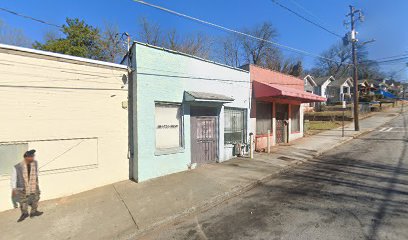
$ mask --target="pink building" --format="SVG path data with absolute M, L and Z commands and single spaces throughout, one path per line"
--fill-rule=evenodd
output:
M 251 131 L 255 136 L 256 151 L 266 151 L 267 145 L 268 137 L 272 146 L 278 144 L 287 143 L 298 138 L 303 137 L 303 107 L 301 103 L 322 102 L 327 100 L 323 97 L 304 91 L 304 81 L 299 78 L 253 65 L 248 65 L 243 67 L 250 72 L 252 98 L 250 118 L 252 127 Z

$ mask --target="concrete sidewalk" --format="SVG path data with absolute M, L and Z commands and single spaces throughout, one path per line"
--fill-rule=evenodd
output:
M 298 164 L 323 153 L 357 136 L 375 129 L 398 116 L 401 108 L 395 108 L 374 115 L 361 121 L 361 132 L 355 132 L 352 125 L 346 126 L 346 137 L 341 138 L 341 129 L 335 129 L 297 140 L 286 146 L 276 146 L 270 154 L 255 154 L 255 159 L 241 158 L 228 161 L 224 163 L 207 165 L 197 169 L 167 176 L 141 183 L 126 181 L 113 184 L 82 193 L 54 200 L 41 202 L 40 209 L 45 212 L 43 216 L 33 219 L 28 219 L 21 223 L 15 223 L 20 214 L 18 210 L 12 210 L 0 213 L 0 239 L 127 239 L 134 239 L 138 234 L 163 224 L 169 223 L 189 214 L 210 208 L 254 187 L 261 182 L 268 181 L 294 164 Z

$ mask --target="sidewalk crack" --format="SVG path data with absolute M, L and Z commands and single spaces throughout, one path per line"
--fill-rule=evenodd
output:
M 137 229 L 138 231 L 139 229 L 139 227 L 134 217 L 126 203 L 120 194 L 117 190 L 114 184 L 112 184 L 113 187 L 119 199 L 120 199 L 127 210 L 133 222 Z

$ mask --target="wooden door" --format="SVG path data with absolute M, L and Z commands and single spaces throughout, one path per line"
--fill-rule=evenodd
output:
M 202 164 L 214 162 L 217 160 L 217 117 L 213 116 L 207 116 L 203 117 L 199 116 L 191 116 L 191 143 L 192 159 L 192 163 Z

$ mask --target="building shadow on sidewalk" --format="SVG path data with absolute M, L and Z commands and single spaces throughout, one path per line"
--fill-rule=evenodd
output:
M 220 239 L 219 236 L 231 239 L 249 236 L 255 232 L 264 232 L 277 239 L 284 238 L 295 239 L 301 237 L 307 239 L 313 239 L 316 229 L 320 229 L 322 234 L 327 234 L 327 239 L 408 239 L 408 233 L 406 229 L 406 220 L 408 216 L 408 176 L 407 133 L 405 129 L 403 138 L 390 138 L 394 147 L 385 150 L 380 160 L 373 160 L 383 141 L 388 141 L 379 133 L 372 133 L 366 138 L 358 139 L 362 144 L 353 144 L 346 152 L 341 149 L 330 154 L 309 161 L 281 174 L 279 178 L 273 180 L 248 193 L 240 200 L 232 201 L 225 207 L 230 209 L 227 214 L 214 216 L 210 220 L 197 217 L 195 225 L 184 226 L 185 230 L 200 227 L 200 231 L 209 239 Z M 369 140 L 370 149 L 361 149 L 365 140 Z M 406 130 L 406 118 L 403 123 Z

